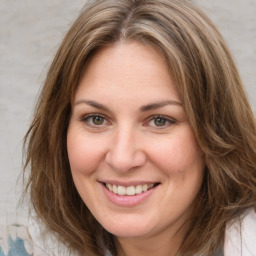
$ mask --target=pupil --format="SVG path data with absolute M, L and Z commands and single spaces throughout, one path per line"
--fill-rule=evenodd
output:
M 154 120 L 156 126 L 164 126 L 166 124 L 166 120 L 162 118 L 156 118 L 155 121 Z
M 98 116 L 94 117 L 93 118 L 93 122 L 95 125 L 99 125 L 103 124 L 104 120 L 102 117 Z

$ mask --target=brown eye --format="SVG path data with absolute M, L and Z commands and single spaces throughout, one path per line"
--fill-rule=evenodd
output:
M 95 114 L 91 114 L 89 115 L 88 115 L 82 118 L 81 121 L 85 124 L 89 126 L 97 128 L 103 126 L 104 126 L 108 123 L 106 119 L 106 118 L 103 117 L 103 116 Z
M 164 118 L 158 117 L 159 118 L 155 118 L 154 121 L 155 126 L 159 126 L 157 127 L 161 126 L 165 126 L 167 122 L 168 121 Z
M 153 127 L 157 129 L 162 129 L 170 127 L 175 124 L 176 124 L 176 122 L 173 118 L 167 117 L 160 115 L 154 115 L 156 116 L 151 116 L 150 118 L 146 124 L 148 126 Z
M 105 119 L 103 117 L 99 116 L 95 116 L 93 117 L 92 118 L 92 123 L 95 125 L 100 125 L 104 124 Z

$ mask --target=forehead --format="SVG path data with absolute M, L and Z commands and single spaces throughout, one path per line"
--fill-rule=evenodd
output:
M 94 56 L 90 60 L 87 65 L 84 73 L 80 82 L 76 93 L 76 97 L 82 94 L 90 95 L 95 93 L 104 97 L 110 93 L 114 93 L 118 96 L 136 95 L 140 92 L 146 98 L 147 92 L 151 92 L 156 96 L 171 93 L 175 99 L 179 98 L 168 66 L 164 57 L 155 47 L 136 42 L 129 42 L 123 43 L 120 42 L 103 48 L 96 52 Z

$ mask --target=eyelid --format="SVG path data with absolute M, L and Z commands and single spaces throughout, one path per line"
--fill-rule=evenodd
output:
M 88 122 L 86 121 L 90 118 L 95 117 L 99 117 L 104 118 L 104 119 L 107 123 L 107 124 L 111 123 L 107 120 L 109 119 L 104 115 L 99 113 L 89 113 L 91 114 L 86 114 L 81 117 L 80 120 L 82 122 L 88 126 L 92 127 L 93 128 L 101 128 L 105 126 L 106 126 L 106 124 L 98 125 L 91 124 Z
M 92 113 L 86 114 L 81 116 L 80 119 L 82 121 L 90 117 L 100 116 L 98 117 L 107 118 L 102 114 L 98 113 L 94 112 L 96 113 Z
M 159 129 L 162 129 L 168 127 L 173 124 L 177 123 L 177 120 L 173 119 L 175 118 L 168 117 L 164 115 L 158 114 L 154 115 L 153 115 L 147 118 L 146 122 L 146 126 L 151 126 L 147 124 L 149 123 L 149 122 L 155 119 L 160 118 L 165 119 L 168 123 L 169 121 L 169 125 L 161 126 L 153 126 L 156 127 Z
M 109 118 L 107 117 L 103 114 L 95 112 L 96 113 L 91 113 L 83 115 L 78 119 L 87 126 L 98 129 L 101 128 L 102 128 L 110 124 Z M 163 129 L 168 127 L 178 122 L 177 121 L 177 120 L 171 117 L 159 114 L 154 114 L 156 115 L 149 116 L 143 124 L 143 126 L 150 126 L 159 129 Z M 90 119 L 88 118 L 92 118 L 95 117 L 100 117 L 104 119 L 105 124 L 97 125 L 95 125 L 86 120 Z M 167 124 L 162 126 L 152 125 L 149 124 L 152 120 L 159 118 L 166 120 Z

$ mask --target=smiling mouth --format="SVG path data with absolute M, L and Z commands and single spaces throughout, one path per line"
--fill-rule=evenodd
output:
M 159 185 L 159 183 L 145 184 L 138 185 L 134 186 L 130 186 L 126 187 L 125 186 L 117 185 L 113 184 L 105 183 L 105 186 L 107 189 L 115 194 L 122 196 L 132 196 L 141 194 Z

